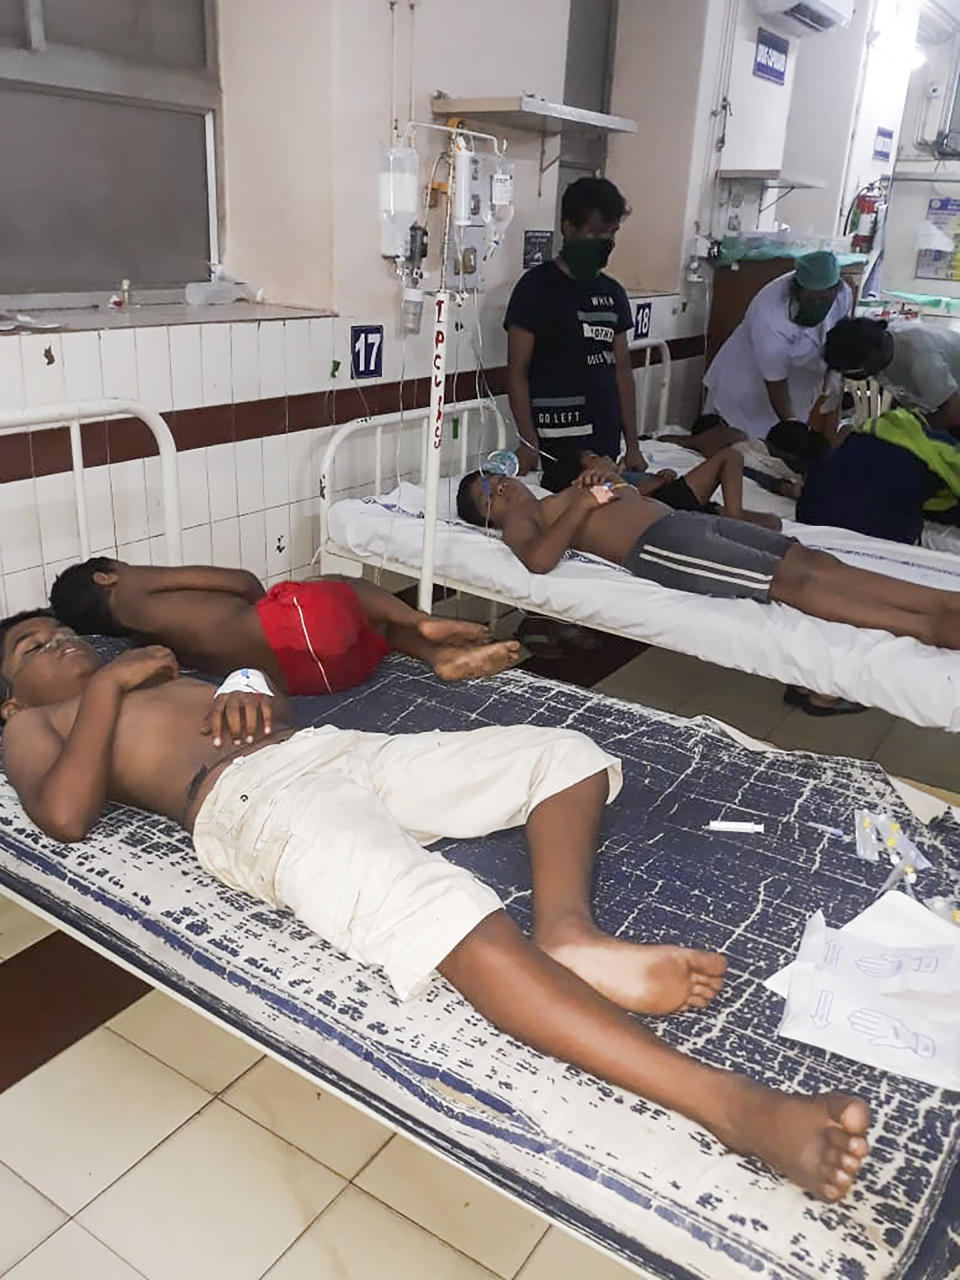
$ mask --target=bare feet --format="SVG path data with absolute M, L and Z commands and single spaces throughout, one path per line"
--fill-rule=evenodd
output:
M 476 645 L 489 641 L 488 627 L 478 623 L 438 617 L 427 617 L 417 622 L 417 630 L 422 637 L 438 645 Z
M 494 675 L 513 665 L 519 660 L 521 647 L 518 642 L 510 640 L 481 645 L 441 645 L 435 651 L 431 660 L 434 672 L 442 681 L 453 681 Z
M 840 1093 L 829 1093 L 808 1097 L 782 1093 L 743 1081 L 737 1081 L 744 1094 L 738 1107 L 741 1117 L 730 1133 L 717 1131 L 717 1136 L 735 1151 L 758 1156 L 792 1181 L 820 1199 L 835 1203 L 848 1192 L 868 1151 L 865 1135 L 869 1122 L 869 1109 L 860 1098 Z
M 721 989 L 726 962 L 720 954 L 669 945 L 647 945 L 627 943 L 596 931 L 571 940 L 549 941 L 537 936 L 536 943 L 555 960 L 569 969 L 617 1005 L 632 1012 L 657 1015 L 706 1006 Z

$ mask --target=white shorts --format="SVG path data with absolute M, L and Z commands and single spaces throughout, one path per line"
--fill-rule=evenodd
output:
M 289 908 L 314 931 L 355 960 L 383 967 L 401 999 L 421 992 L 437 965 L 488 915 L 502 906 L 498 896 L 471 874 L 423 846 L 442 838 L 473 838 L 522 824 L 541 801 L 604 769 L 609 777 L 609 803 L 623 786 L 620 762 L 577 731 L 523 725 L 487 727 L 469 732 L 386 735 L 324 727 L 300 731 L 291 738 L 234 761 L 223 771 L 200 808 L 192 834 L 201 865 L 217 878 L 274 905 Z

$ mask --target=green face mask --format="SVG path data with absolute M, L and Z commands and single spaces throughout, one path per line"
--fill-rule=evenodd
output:
M 578 281 L 589 281 L 597 277 L 609 260 L 614 247 L 614 239 L 607 237 L 588 237 L 573 239 L 565 238 L 559 256 L 568 267 L 574 279 Z
M 834 302 L 834 297 L 824 298 L 805 298 L 796 295 L 791 299 L 790 317 L 794 323 L 801 327 L 815 327 L 825 320 Z

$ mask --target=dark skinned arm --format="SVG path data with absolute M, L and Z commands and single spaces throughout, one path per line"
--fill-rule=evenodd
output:
M 536 467 L 539 455 L 537 437 L 533 419 L 529 387 L 529 370 L 535 346 L 535 336 L 532 332 L 517 325 L 510 325 L 508 332 L 507 386 L 510 407 L 522 444 L 518 451 L 521 475 Z
M 624 465 L 628 470 L 641 471 L 646 470 L 646 463 L 639 449 L 637 434 L 637 418 L 635 385 L 633 375 L 632 363 L 625 333 L 618 333 L 614 340 L 613 350 L 615 365 L 616 382 L 620 406 L 621 428 L 625 449 Z

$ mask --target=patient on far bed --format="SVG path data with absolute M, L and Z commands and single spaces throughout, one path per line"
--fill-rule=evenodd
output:
M 164 815 L 190 832 L 203 869 L 233 887 L 296 913 L 307 925 L 358 962 L 382 966 L 401 999 L 421 992 L 436 969 L 483 1015 L 507 1034 L 690 1118 L 737 1152 L 759 1156 L 815 1196 L 834 1202 L 848 1192 L 867 1152 L 868 1109 L 862 1100 L 839 1092 L 805 1097 L 773 1090 L 681 1055 L 632 1016 L 704 1008 L 720 991 L 726 962 L 717 953 L 620 941 L 599 931 L 589 903 L 603 809 L 621 788 L 621 764 L 576 730 L 528 725 L 487 727 L 467 732 L 388 735 L 325 727 L 295 732 L 290 705 L 255 671 L 234 672 L 217 692 L 208 683 L 179 677 L 176 657 L 161 645 L 131 650 L 107 665 L 83 641 L 48 614 L 19 614 L 0 624 L 4 767 L 29 817 L 55 841 L 81 841 L 94 830 L 105 802 L 117 801 Z M 426 846 L 442 837 L 473 838 L 525 825 L 533 884 L 534 937 L 524 937 L 489 887 Z
M 663 586 L 702 595 L 785 603 L 818 618 L 886 631 L 949 649 L 960 649 L 960 595 L 914 584 L 846 565 L 834 556 L 808 548 L 786 536 L 738 520 L 672 509 L 653 498 L 643 497 L 630 485 L 601 468 L 585 472 L 566 490 L 539 500 L 522 482 L 509 477 L 472 472 L 462 478 L 456 504 L 461 519 L 478 526 L 501 529 L 505 543 L 532 573 L 546 573 L 554 569 L 568 549 L 597 555 Z
M 57 618 L 82 635 L 135 636 L 171 647 L 184 666 L 217 676 L 247 664 L 264 670 L 277 686 L 293 696 L 327 693 L 350 688 L 368 678 L 391 648 L 424 661 L 444 681 L 492 675 L 512 665 L 520 655 L 517 641 L 490 642 L 486 629 L 480 624 L 432 617 L 414 609 L 386 591 L 360 579 L 330 579 L 279 583 L 267 591 L 252 573 L 213 566 L 170 567 L 137 566 L 101 557 L 65 569 L 53 584 L 50 603 Z

